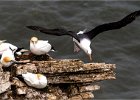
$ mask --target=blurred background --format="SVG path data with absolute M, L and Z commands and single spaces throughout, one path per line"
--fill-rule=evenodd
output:
M 87 63 L 88 59 L 87 55 L 82 51 L 78 53 L 73 53 L 73 45 L 72 38 L 68 36 L 62 36 L 60 37 L 47 35 L 27 29 L 25 26 L 30 25 L 35 25 L 42 26 L 48 28 L 63 28 L 77 32 L 81 30 L 87 29 L 87 31 L 93 29 L 94 27 L 107 22 L 117 21 L 121 19 L 132 12 L 137 11 L 135 10 L 140 10 L 140 1 L 0 1 L 0 39 L 5 39 L 9 42 L 17 46 L 22 47 L 29 49 L 29 41 L 32 36 L 36 36 L 40 39 L 48 40 L 53 45 L 57 52 L 50 52 L 50 54 L 53 58 L 60 59 L 64 58 L 69 59 L 80 59 Z M 118 30 L 109 31 L 102 33 L 97 36 L 92 41 L 91 48 L 92 46 L 94 62 L 100 62 L 111 63 L 116 64 L 116 80 L 109 80 L 98 83 L 101 85 L 101 89 L 95 93 L 95 100 L 102 99 L 140 99 L 140 69 L 139 71 L 140 65 L 139 66 L 140 58 L 140 17 L 132 23 L 125 27 Z

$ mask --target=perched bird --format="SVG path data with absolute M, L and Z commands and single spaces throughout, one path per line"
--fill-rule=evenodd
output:
M 38 40 L 38 38 L 36 37 L 32 37 L 30 40 L 30 49 L 33 54 L 37 55 L 41 55 L 46 54 L 50 51 L 55 51 L 54 47 L 47 41 L 43 40 Z
M 37 74 L 26 72 L 28 73 L 23 74 L 20 76 L 17 77 L 19 78 L 20 77 L 21 78 L 22 77 L 27 85 L 28 85 L 35 88 L 41 89 L 46 87 L 47 85 L 47 80 L 46 76 L 45 76 L 41 74 Z
M 134 21 L 136 17 L 140 16 L 140 10 L 138 11 L 136 11 L 128 15 L 122 19 L 118 21 L 109 23 L 107 23 L 97 26 L 91 30 L 87 32 L 85 31 L 81 31 L 77 33 L 76 32 L 68 31 L 64 29 L 48 29 L 38 26 L 27 26 L 27 28 L 38 31 L 40 31 L 40 32 L 52 35 L 58 35 L 56 36 L 67 35 L 72 36 L 73 38 L 74 43 L 78 45 L 89 57 L 90 61 L 92 61 L 92 51 L 90 46 L 91 42 L 91 41 L 94 37 L 100 33 L 103 33 L 101 32 L 117 29 L 119 29 L 129 24 Z M 77 47 L 76 45 L 75 47 Z
M 9 49 L 8 49 L 2 53 L 1 62 L 1 63 L 4 67 L 8 67 L 11 66 L 15 61 L 16 63 L 14 53 L 10 47 Z
M 20 55 L 24 52 L 25 52 L 29 51 L 23 48 L 20 48 L 12 44 L 8 43 L 1 43 L 0 46 L 0 55 L 2 55 L 2 53 L 10 48 L 11 48 L 11 49 L 14 53 L 14 55 Z

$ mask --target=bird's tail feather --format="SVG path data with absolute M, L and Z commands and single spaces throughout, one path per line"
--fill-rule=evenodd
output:
M 56 50 L 52 45 L 51 50 L 51 51 L 56 52 Z

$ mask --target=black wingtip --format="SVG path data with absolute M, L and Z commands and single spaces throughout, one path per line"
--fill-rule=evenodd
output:
M 25 48 L 23 47 L 21 47 L 17 49 L 16 52 L 18 52 L 23 49 Z
M 51 50 L 51 51 L 56 52 L 56 50 L 52 45 Z
M 16 77 L 21 81 L 24 83 L 25 83 L 24 79 L 23 79 L 22 75 L 17 75 Z
M 128 15 L 121 20 L 120 19 L 120 23 L 123 27 L 129 24 L 135 20 L 136 18 L 140 16 L 140 10 L 133 12 Z M 121 27 L 120 26 L 120 28 L 121 28 Z
M 130 16 L 135 17 L 136 17 L 140 16 L 140 10 L 136 11 L 130 14 Z
M 39 30 L 39 27 L 37 26 L 25 26 L 28 28 L 34 30 Z
M 124 18 L 122 19 L 135 19 L 135 18 L 140 16 L 140 10 L 133 12 L 132 13 L 128 15 Z

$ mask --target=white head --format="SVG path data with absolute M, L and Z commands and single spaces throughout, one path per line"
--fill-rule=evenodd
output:
M 45 76 L 41 74 L 36 74 L 40 84 L 40 85 L 36 87 L 38 88 L 45 88 L 47 85 L 47 80 L 46 76 Z
M 14 63 L 15 59 L 13 52 L 9 49 L 5 51 L 4 51 L 1 58 L 1 62 L 3 66 L 8 67 L 12 64 Z
M 13 59 L 9 57 L 4 57 L 1 61 L 2 65 L 6 67 L 10 66 L 13 62 Z
M 90 47 L 88 49 L 87 47 L 86 53 L 89 57 L 90 61 L 94 60 L 92 58 L 92 51 Z
M 40 74 L 36 74 L 38 79 L 41 80 L 47 79 L 46 78 L 44 75 Z
M 35 45 L 38 41 L 38 38 L 37 37 L 33 37 L 30 39 L 30 43 L 33 43 L 34 47 Z

